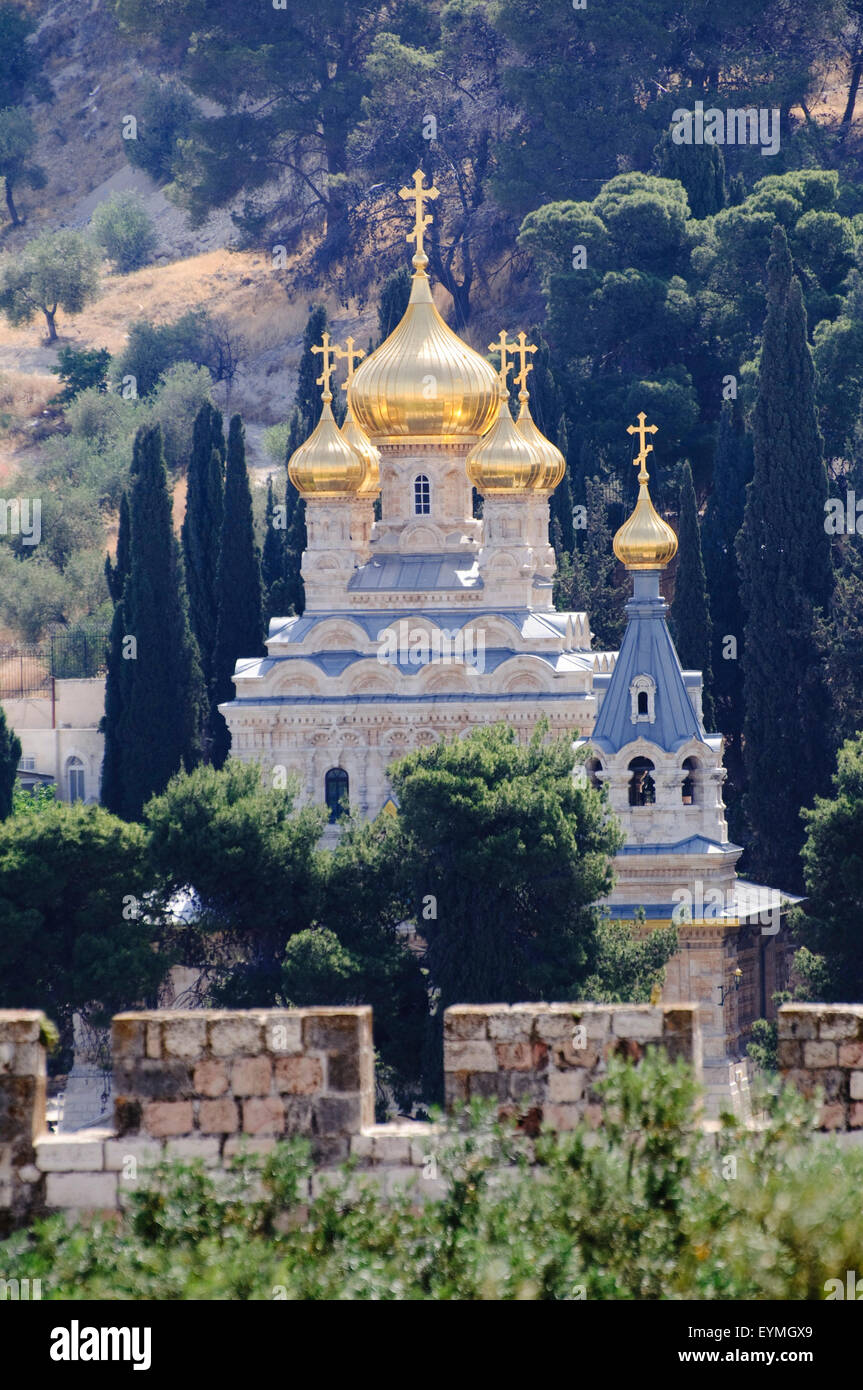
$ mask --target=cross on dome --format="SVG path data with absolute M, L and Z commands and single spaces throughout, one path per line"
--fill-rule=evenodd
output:
M 316 380 L 316 384 L 323 386 L 322 400 L 327 403 L 332 401 L 332 393 L 330 387 L 330 379 L 335 369 L 335 357 L 338 353 L 338 348 L 331 343 L 329 333 L 325 330 L 322 336 L 322 344 L 312 346 L 311 350 L 313 354 L 322 354 L 322 374 Z
M 354 347 L 355 339 L 349 335 L 346 339 L 346 349 L 336 344 L 333 349 L 336 359 L 347 359 L 347 377 L 342 387 L 346 392 L 353 382 L 355 364 L 365 357 L 365 350 Z
M 432 223 L 432 216 L 424 211 L 425 201 L 437 199 L 440 191 L 432 184 L 427 188 L 423 187 L 424 173 L 418 168 L 413 175 L 413 186 L 404 186 L 399 191 L 399 196 L 404 200 L 415 200 L 415 226 L 406 236 L 406 241 L 416 243 L 416 251 L 412 262 L 417 270 L 422 270 L 429 261 L 424 249 L 424 229 Z
M 488 345 L 489 351 L 497 351 L 500 355 L 500 367 L 498 373 L 501 391 L 504 396 L 508 393 L 508 377 L 511 366 L 508 355 L 519 351 L 519 344 L 507 342 L 507 330 L 501 330 L 498 336 L 498 340 Z
M 515 350 L 519 359 L 520 369 L 514 378 L 515 384 L 519 386 L 519 399 L 523 401 L 527 399 L 527 375 L 533 368 L 533 364 L 528 361 L 528 354 L 534 353 L 537 349 L 536 344 L 528 344 L 526 340 L 527 334 L 522 329 L 517 336 L 517 343 Z
M 648 453 L 653 451 L 653 444 L 646 442 L 646 433 L 655 434 L 658 430 L 657 425 L 646 425 L 646 414 L 642 410 L 637 417 L 639 424 L 627 426 L 627 431 L 630 435 L 638 434 L 640 447 L 639 453 L 633 461 L 633 465 L 640 468 L 638 479 L 639 483 L 645 483 L 650 479 L 646 467 L 646 461 Z

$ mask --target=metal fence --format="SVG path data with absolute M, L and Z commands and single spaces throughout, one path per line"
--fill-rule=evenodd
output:
M 75 629 L 53 634 L 43 642 L 36 644 L 0 644 L 0 699 L 17 699 L 44 696 L 50 693 L 52 679 L 87 678 L 105 675 L 108 629 Z

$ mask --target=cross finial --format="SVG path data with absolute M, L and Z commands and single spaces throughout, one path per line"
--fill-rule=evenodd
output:
M 415 222 L 413 230 L 406 234 L 406 241 L 415 241 L 416 247 L 413 263 L 416 269 L 422 270 L 428 262 L 424 249 L 424 229 L 432 223 L 431 214 L 425 214 L 424 207 L 426 200 L 435 200 L 439 195 L 439 190 L 432 184 L 427 188 L 423 187 L 424 173 L 418 168 L 413 175 L 413 186 L 402 187 L 399 191 L 399 196 L 405 200 L 415 200 Z
M 497 351 L 500 355 L 500 366 L 498 374 L 502 394 L 508 394 L 508 378 L 510 367 L 508 354 L 519 352 L 519 344 L 507 342 L 507 330 L 501 330 L 498 336 L 498 340 L 489 344 L 489 351 Z
M 361 360 L 365 355 L 365 350 L 354 347 L 355 339 L 349 335 L 346 339 L 346 349 L 336 344 L 333 349 L 335 356 L 340 359 L 347 358 L 347 377 L 341 389 L 347 391 L 352 383 L 355 369 L 355 363 Z
M 528 361 L 528 354 L 534 353 L 537 349 L 536 344 L 528 344 L 526 340 L 527 334 L 521 330 L 517 336 L 517 345 L 515 349 L 519 359 L 520 369 L 514 378 L 514 382 L 519 386 L 519 397 L 520 401 L 528 400 L 527 381 L 527 375 L 533 368 L 532 363 Z
M 316 379 L 316 383 L 323 386 L 322 400 L 327 403 L 332 401 L 332 393 L 330 387 L 330 379 L 335 367 L 334 358 L 337 350 L 331 343 L 328 331 L 324 331 L 322 337 L 322 345 L 315 345 L 311 348 L 312 354 L 322 354 L 322 374 Z
M 637 426 L 631 425 L 627 427 L 627 432 L 632 435 L 638 434 L 640 448 L 638 456 L 633 460 L 633 464 L 639 467 L 638 483 L 646 483 L 650 477 L 645 466 L 648 453 L 653 451 L 653 444 L 646 442 L 646 433 L 655 434 L 659 428 L 655 425 L 645 425 L 646 417 L 645 412 L 639 412 L 637 418 L 639 422 Z

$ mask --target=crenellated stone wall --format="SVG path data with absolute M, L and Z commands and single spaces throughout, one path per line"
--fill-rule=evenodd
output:
M 821 1095 L 820 1126 L 823 1130 L 840 1131 L 863 1130 L 863 1004 L 839 1004 L 835 1005 L 790 1003 L 781 1006 L 778 1016 L 778 1062 L 783 1078 L 807 1096 Z

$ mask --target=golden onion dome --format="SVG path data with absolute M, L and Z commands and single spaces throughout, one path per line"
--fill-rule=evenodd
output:
M 406 440 L 437 443 L 481 437 L 493 421 L 499 407 L 495 370 L 447 326 L 433 302 L 428 276 L 420 266 L 415 272 L 406 313 L 384 342 L 357 368 L 348 393 L 358 425 L 373 442 L 396 443 Z
M 365 480 L 358 489 L 358 495 L 366 496 L 380 492 L 380 453 L 372 444 L 356 422 L 351 405 L 348 403 L 347 414 L 341 429 L 342 437 L 362 458 L 366 466 L 366 475 Z
M 562 453 L 537 427 L 530 413 L 527 390 L 523 390 L 518 394 L 521 404 L 516 427 L 521 436 L 535 448 L 541 459 L 541 470 L 539 478 L 534 486 L 536 491 L 553 491 L 562 480 L 566 469 L 566 461 Z
M 303 497 L 334 498 L 356 495 L 367 481 L 370 464 L 343 435 L 336 422 L 331 409 L 329 392 L 325 392 L 323 409 L 319 422 L 310 436 L 293 454 L 288 465 L 288 476 Z
M 536 490 L 544 470 L 543 462 L 538 450 L 517 428 L 512 419 L 505 391 L 499 387 L 499 408 L 496 420 L 486 435 L 469 453 L 466 460 L 466 467 L 469 480 L 483 496 L 505 495 Z
M 628 427 L 628 432 L 640 434 L 641 450 L 634 462 L 640 469 L 638 476 L 639 492 L 634 511 L 616 533 L 613 543 L 614 554 L 630 570 L 656 570 L 664 568 L 677 553 L 678 541 L 675 532 L 655 511 L 648 489 L 649 475 L 646 468 L 646 458 L 653 446 L 645 442 L 646 432 L 655 432 L 656 426 L 645 426 L 645 416 L 643 412 L 638 415 L 639 427 Z

